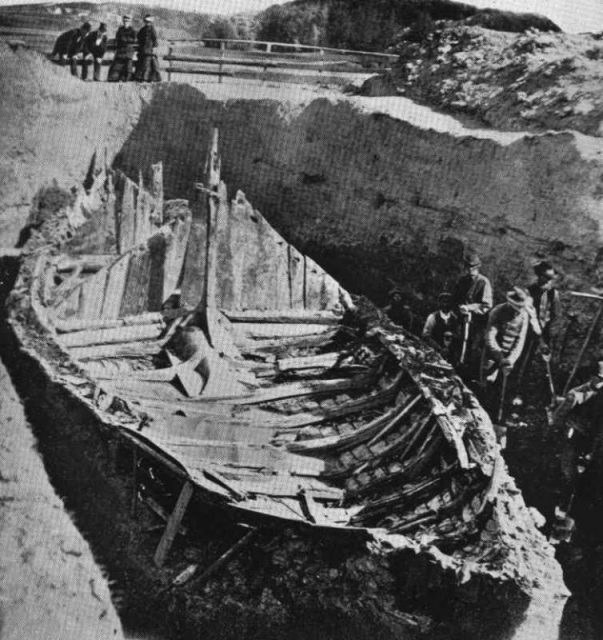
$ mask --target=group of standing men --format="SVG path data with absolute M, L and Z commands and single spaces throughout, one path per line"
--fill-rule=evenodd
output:
M 454 365 L 459 367 L 471 378 L 478 378 L 482 385 L 495 381 L 501 372 L 505 377 L 511 372 L 524 352 L 531 353 L 534 343 L 538 343 L 541 353 L 550 354 L 551 328 L 560 315 L 559 293 L 555 286 L 557 272 L 549 262 L 542 261 L 534 267 L 536 281 L 525 290 L 516 286 L 507 293 L 505 302 L 493 307 L 493 291 L 489 279 L 481 273 L 481 259 L 473 252 L 464 258 L 464 273 L 457 283 L 452 292 L 442 292 L 438 298 L 438 309 L 429 315 L 422 329 L 422 337 Z M 393 319 L 412 331 L 416 329 L 416 321 L 411 319 L 412 314 L 400 302 L 401 298 L 394 289 L 392 304 L 386 310 Z M 400 309 L 399 318 L 392 317 L 397 305 Z M 408 325 L 415 321 L 415 328 Z M 405 317 L 402 308 L 406 309 Z
M 153 82 L 161 80 L 156 51 L 158 40 L 152 15 L 148 14 L 144 16 L 144 26 L 137 32 L 131 25 L 131 16 L 125 14 L 115 36 L 115 56 L 108 71 L 108 81 L 113 82 L 135 80 L 141 82 Z M 72 75 L 78 76 L 77 67 L 80 57 L 82 61 L 81 80 L 87 80 L 89 64 L 93 62 L 93 81 L 100 81 L 102 61 L 107 50 L 107 25 L 101 21 L 97 30 L 92 31 L 90 23 L 86 22 L 79 27 L 61 34 L 56 41 L 51 56 L 57 57 L 62 64 L 69 62 Z M 137 51 L 136 69 L 134 69 L 134 55 Z

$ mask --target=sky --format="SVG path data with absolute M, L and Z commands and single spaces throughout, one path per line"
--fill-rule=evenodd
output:
M 483 8 L 487 7 L 520 12 L 532 12 L 546 15 L 567 32 L 603 31 L 603 0 L 463 0 L 469 4 Z M 140 4 L 153 5 L 158 5 L 168 8 L 207 13 L 217 13 L 230 14 L 240 12 L 256 12 L 274 4 L 282 4 L 288 0 L 142 0 Z M 0 6 L 14 4 L 37 4 L 41 0 L 0 0 Z M 136 3 L 138 0 L 128 0 Z

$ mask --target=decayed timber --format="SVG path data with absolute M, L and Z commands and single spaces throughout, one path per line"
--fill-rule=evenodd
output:
M 144 184 L 108 171 L 97 189 L 114 189 L 113 198 L 98 199 L 113 209 L 103 219 L 114 221 L 118 250 L 112 258 L 38 252 L 25 259 L 29 311 L 14 318 L 36 317 L 30 328 L 38 344 L 41 332 L 61 366 L 60 380 L 136 451 L 138 461 L 150 459 L 183 487 L 155 553 L 155 564 L 162 566 L 186 515 L 200 501 L 231 511 L 239 522 L 249 519 L 255 526 L 292 524 L 359 535 L 390 536 L 390 544 L 431 539 L 486 573 L 493 568 L 480 561 L 497 540 L 481 534 L 493 519 L 499 524 L 500 483 L 492 484 L 499 455 L 490 419 L 451 368 L 439 355 L 410 335 L 385 325 L 376 313 L 368 328 L 356 318 L 350 295 L 312 259 L 296 250 L 268 224 L 239 191 L 231 201 L 220 175 L 220 160 L 214 133 L 207 170 L 190 206 L 184 201 L 162 202 L 161 169 L 156 166 L 148 193 Z

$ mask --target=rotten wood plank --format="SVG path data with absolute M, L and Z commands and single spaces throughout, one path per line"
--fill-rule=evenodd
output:
M 56 330 L 60 333 L 69 333 L 75 331 L 105 329 L 127 326 L 162 323 L 166 321 L 188 315 L 190 311 L 183 309 L 176 309 L 159 312 L 148 312 L 140 314 L 113 319 L 109 318 L 100 318 L 92 320 L 86 320 L 77 318 L 61 319 L 57 319 L 54 325 Z
M 180 282 L 186 253 L 186 249 L 191 229 L 191 213 L 188 207 L 183 218 L 178 217 L 173 223 L 166 250 L 164 265 L 164 278 L 163 285 L 164 301 L 175 292 Z
M 183 486 L 174 509 L 169 518 L 165 529 L 154 555 L 154 562 L 157 567 L 162 567 L 166 559 L 184 515 L 193 493 L 193 484 L 187 480 Z
M 221 311 L 233 322 L 238 323 L 261 323 L 284 324 L 322 324 L 331 325 L 338 324 L 341 320 L 341 314 L 337 314 L 332 311 L 290 310 L 285 309 L 255 310 L 230 310 L 227 308 Z
M 117 200 L 116 210 L 117 216 L 118 242 L 118 253 L 123 253 L 132 247 L 135 243 L 136 193 L 137 189 L 134 183 L 124 174 L 119 173 L 119 179 L 120 193 Z
M 58 340 L 64 347 L 88 347 L 94 345 L 103 345 L 157 339 L 161 334 L 163 330 L 163 325 L 157 324 L 152 324 L 148 325 L 138 325 L 108 329 L 92 330 L 79 331 L 59 336 Z
M 150 276 L 150 263 L 151 261 L 149 249 L 146 246 L 135 249 L 131 254 L 125 288 L 120 309 L 120 316 L 133 315 L 141 313 L 147 310 L 148 306 L 148 295 Z
M 106 292 L 101 313 L 101 318 L 113 319 L 118 318 L 125 289 L 130 259 L 129 253 L 120 258 L 109 268 L 107 281 Z
M 191 204 L 192 217 L 191 226 L 184 263 L 184 269 L 181 290 L 181 296 L 182 304 L 191 308 L 195 308 L 205 300 L 207 237 L 208 231 L 207 227 L 208 203 L 206 195 L 198 190 Z
M 107 270 L 100 270 L 92 276 L 86 279 L 82 285 L 82 296 L 79 316 L 84 320 L 91 320 L 100 318 L 105 295 L 107 280 Z
M 304 369 L 324 368 L 326 369 L 334 367 L 340 359 L 340 353 L 335 352 L 311 356 L 288 358 L 284 358 L 277 360 L 277 367 L 280 372 L 306 370 Z
M 290 294 L 290 305 L 291 309 L 305 309 L 305 264 L 303 255 L 292 245 L 288 245 L 288 271 Z
M 224 553 L 199 576 L 194 580 L 194 584 L 198 587 L 206 583 L 208 579 L 215 574 L 218 570 L 224 566 L 238 553 L 247 545 L 251 542 L 253 538 L 256 534 L 256 530 L 252 530 L 247 533 Z
M 164 272 L 168 238 L 166 234 L 162 233 L 156 233 L 148 239 L 149 265 L 148 287 L 146 308 L 150 311 L 160 311 L 166 296 L 163 288 L 165 276 Z
M 69 353 L 74 359 L 83 361 L 90 360 L 95 360 L 105 358 L 132 358 L 141 357 L 158 354 L 161 350 L 162 346 L 162 342 L 158 340 L 150 340 L 142 342 L 138 341 L 114 344 L 97 345 L 93 346 L 73 347 L 69 348 Z

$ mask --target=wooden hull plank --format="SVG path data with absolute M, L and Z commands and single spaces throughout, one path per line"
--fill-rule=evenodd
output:
M 163 285 L 164 299 L 166 299 L 175 292 L 179 285 L 181 279 L 188 241 L 191 229 L 191 212 L 187 205 L 186 207 L 181 207 L 181 213 L 172 224 L 171 233 L 168 237 L 164 266 L 164 280 Z
M 109 268 L 107 281 L 106 292 L 101 312 L 101 318 L 114 319 L 119 317 L 123 297 L 125 289 L 129 263 L 130 259 L 130 253 L 123 256 Z
M 116 209 L 117 217 L 118 239 L 118 252 L 122 254 L 135 244 L 136 193 L 137 189 L 134 184 L 125 174 L 119 173 L 119 181 L 116 185 L 117 197 L 117 204 Z
M 165 276 L 164 272 L 167 247 L 167 235 L 163 233 L 157 233 L 148 239 L 149 263 L 148 288 L 146 309 L 149 311 L 161 311 L 166 296 L 163 288 Z
M 306 305 L 305 284 L 305 264 L 304 257 L 294 246 L 288 245 L 288 272 L 290 292 L 290 307 L 293 309 L 305 309 Z
M 126 281 L 125 289 L 120 310 L 120 316 L 131 315 L 135 315 L 147 310 L 148 306 L 148 295 L 150 276 L 150 251 L 145 247 L 134 250 L 131 254 Z
M 81 331 L 59 335 L 58 340 L 64 347 L 86 347 L 94 345 L 102 345 L 133 342 L 139 340 L 150 340 L 157 339 L 161 334 L 163 330 L 163 326 L 159 324 L 154 324 L 150 325 L 138 325 L 108 329 Z
M 195 199 L 191 204 L 192 213 L 191 226 L 185 259 L 184 273 L 181 290 L 181 304 L 190 308 L 195 308 L 205 300 L 206 265 L 207 245 L 207 220 L 208 208 L 206 194 L 198 193 Z

